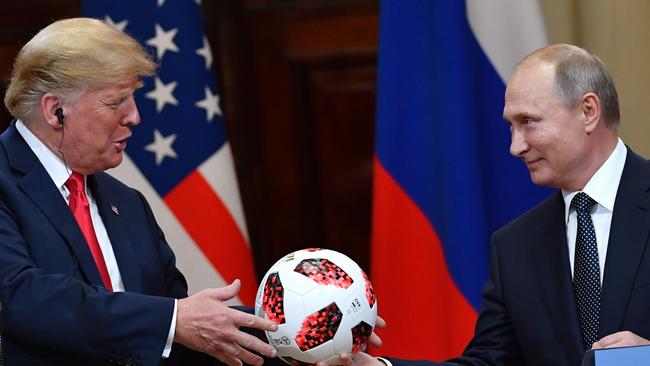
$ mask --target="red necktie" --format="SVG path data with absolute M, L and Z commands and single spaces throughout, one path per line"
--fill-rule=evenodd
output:
M 106 264 L 96 236 L 90 214 L 89 203 L 85 191 L 84 177 L 74 171 L 64 185 L 70 190 L 69 204 L 70 208 L 86 240 L 95 262 L 105 287 L 112 292 L 112 287 Z

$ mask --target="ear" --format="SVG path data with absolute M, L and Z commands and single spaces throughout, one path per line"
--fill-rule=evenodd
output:
M 45 93 L 42 97 L 40 102 L 41 110 L 43 118 L 48 125 L 55 129 L 59 129 L 64 127 L 60 124 L 58 119 L 56 115 L 56 111 L 58 108 L 62 108 L 62 102 L 61 98 L 50 93 Z
M 602 110 L 601 109 L 601 103 L 599 98 L 594 92 L 589 92 L 582 96 L 579 103 L 580 114 L 584 123 L 585 130 L 588 134 L 592 133 L 597 126 L 601 123 L 600 119 Z

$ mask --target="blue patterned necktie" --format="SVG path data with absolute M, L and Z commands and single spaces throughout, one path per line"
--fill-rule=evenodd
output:
M 590 208 L 596 203 L 593 199 L 581 191 L 572 200 L 571 204 L 577 211 L 577 231 L 574 262 L 574 274 L 573 285 L 585 347 L 589 350 L 593 343 L 597 341 L 597 336 L 599 323 L 601 290 L 600 279 L 600 272 L 598 252 L 594 227 L 590 214 Z

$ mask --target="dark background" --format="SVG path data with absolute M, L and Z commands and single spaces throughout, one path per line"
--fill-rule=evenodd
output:
M 216 75 L 221 91 L 221 104 L 233 152 L 257 273 L 260 278 L 277 258 L 299 248 L 324 246 L 347 253 L 364 268 L 369 269 L 370 229 L 379 0 L 202 0 L 206 26 L 215 60 Z M 3 98 L 13 60 L 19 49 L 39 30 L 56 19 L 80 16 L 81 0 L 0 0 L 0 85 Z M 3 104 L 0 108 L 0 128 L 4 129 L 11 119 Z

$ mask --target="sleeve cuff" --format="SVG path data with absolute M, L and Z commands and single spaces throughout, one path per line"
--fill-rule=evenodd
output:
M 173 341 L 175 335 L 175 331 L 177 314 L 177 299 L 174 299 L 174 306 L 173 315 L 170 326 L 166 343 L 162 354 L 162 358 L 168 358 L 171 352 Z M 389 366 L 393 366 L 391 365 L 389 364 Z

